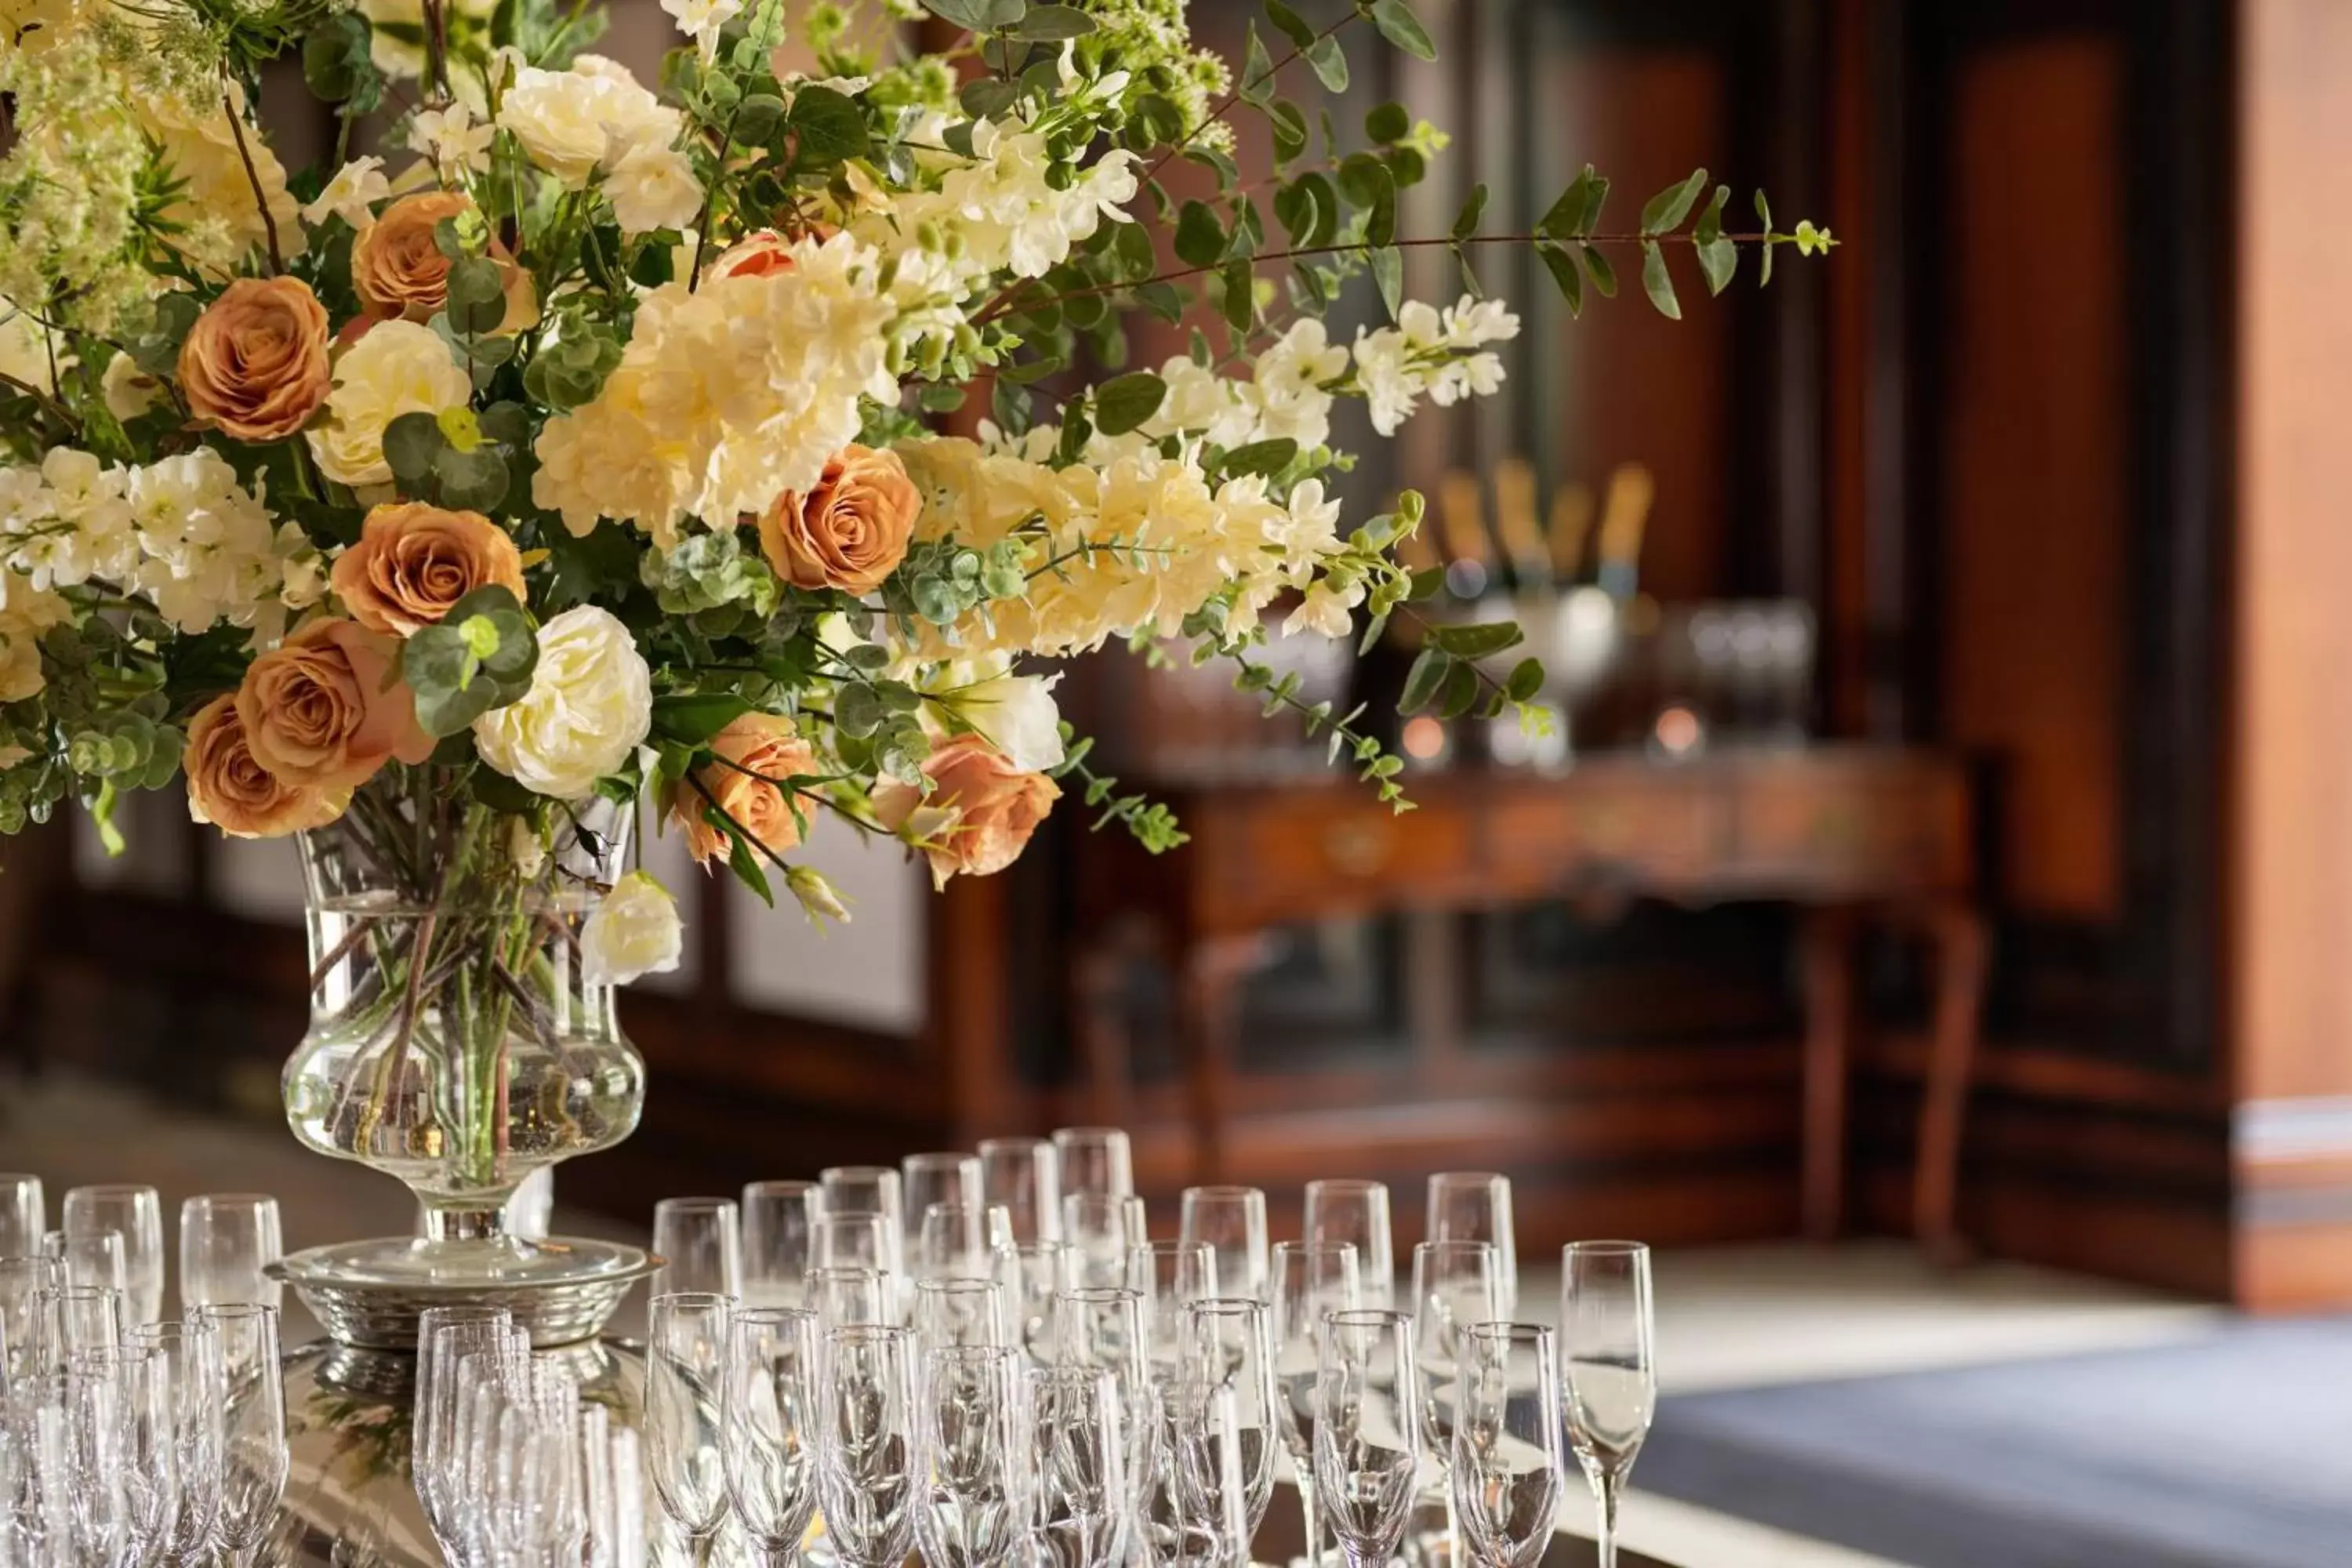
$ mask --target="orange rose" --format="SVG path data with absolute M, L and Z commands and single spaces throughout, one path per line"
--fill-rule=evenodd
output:
M 192 416 L 239 440 L 257 443 L 279 440 L 298 431 L 325 402 L 331 388 L 328 315 L 306 284 L 294 278 L 236 279 L 198 318 L 181 346 L 176 374 Z
M 375 223 L 362 230 L 352 245 L 350 270 L 354 289 L 373 312 L 424 322 L 445 308 L 450 259 L 438 249 L 435 231 L 440 220 L 474 210 L 472 200 L 459 193 L 434 191 L 412 195 L 394 203 Z M 490 253 L 504 277 L 509 310 L 499 330 L 504 333 L 520 331 L 537 316 L 536 300 L 529 272 L 509 261 L 502 248 L 494 243 Z
M 990 875 L 1014 862 L 1061 793 L 1057 785 L 1043 773 L 1019 770 L 984 738 L 966 733 L 940 742 L 921 769 L 935 785 L 927 798 L 916 786 L 886 780 L 871 793 L 877 818 L 894 832 L 905 833 L 919 841 L 929 862 L 935 887 L 943 887 L 953 874 Z
M 252 664 L 236 698 L 238 717 L 255 760 L 282 783 L 298 787 L 345 788 L 363 783 L 393 758 L 414 764 L 426 760 L 436 743 L 415 721 L 412 691 L 395 676 L 398 644 L 348 620 L 320 618 L 301 627 Z
M 699 864 L 726 859 L 730 850 L 729 836 L 705 820 L 705 809 L 713 801 L 760 845 L 779 856 L 799 846 L 803 837 L 782 789 L 771 781 L 818 774 L 817 759 L 810 742 L 797 737 L 791 720 L 762 713 L 746 713 L 729 723 L 711 742 L 711 749 L 720 760 L 697 771 L 693 781 L 678 784 L 673 797 L 672 816 L 685 833 L 689 851 Z
M 379 505 L 367 515 L 360 540 L 335 560 L 331 585 L 355 620 L 371 631 L 405 637 L 443 620 L 452 606 L 472 591 L 492 584 L 506 586 L 520 600 L 525 595 L 520 554 L 509 534 L 478 511 L 447 510 L 424 503 Z
M 238 837 L 270 837 L 321 826 L 338 817 L 349 804 L 350 789 L 295 786 L 278 778 L 255 759 L 233 695 L 222 695 L 199 710 L 191 723 L 183 759 L 193 817 Z
M 796 264 L 788 248 L 800 237 L 811 235 L 821 241 L 839 231 L 834 225 L 812 221 L 800 236 L 788 235 L 773 229 L 761 229 L 747 234 L 718 257 L 711 266 L 710 275 L 715 278 L 761 276 L 791 272 Z
M 758 522 L 764 557 L 782 578 L 803 589 L 832 586 L 859 596 L 875 589 L 904 556 L 921 502 L 897 454 L 852 443 L 827 462 L 817 485 L 804 495 L 787 490 Z

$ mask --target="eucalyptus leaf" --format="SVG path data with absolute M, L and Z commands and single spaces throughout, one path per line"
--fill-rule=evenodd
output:
M 1176 256 L 1189 266 L 1204 267 L 1215 264 L 1223 255 L 1227 239 L 1225 228 L 1213 209 L 1199 200 L 1187 200 L 1180 210 L 1174 242 Z
M 1096 23 L 1087 14 L 1070 5 L 1050 4 L 1030 5 L 1012 30 L 1013 36 L 1025 40 L 1052 42 L 1085 37 L 1096 31 Z
M 386 426 L 383 438 L 383 455 L 395 478 L 411 486 L 422 483 L 433 473 L 436 458 L 447 444 L 436 415 L 427 411 L 415 411 L 396 416 Z
M 1365 130 L 1368 138 L 1376 143 L 1388 144 L 1402 141 L 1411 131 L 1411 118 L 1402 103 L 1391 100 L 1368 111 L 1365 120 Z
M 1298 442 L 1293 437 L 1281 437 L 1247 444 L 1226 452 L 1221 466 L 1221 472 L 1227 478 L 1255 474 L 1268 475 L 1278 472 L 1298 456 Z
M 1488 197 L 1488 188 L 1483 182 L 1476 184 L 1460 210 L 1451 232 L 1454 239 L 1458 242 L 1466 240 L 1476 233 Z
M 1144 371 L 1114 377 L 1097 388 L 1093 400 L 1095 426 L 1104 435 L 1118 436 L 1131 432 L 1153 416 L 1162 405 L 1168 390 L 1165 382 L 1156 374 Z
M 1572 316 L 1580 316 L 1583 304 L 1583 279 L 1574 258 L 1563 247 L 1548 243 L 1537 246 L 1537 252 L 1550 274 Z
M 1325 35 L 1302 50 L 1301 54 L 1324 89 L 1331 94 L 1345 93 L 1349 79 L 1345 53 L 1335 37 Z
M 1699 242 L 1696 247 L 1697 257 L 1710 294 L 1720 295 L 1735 278 L 1738 260 L 1738 247 L 1730 237 L 1718 233 L 1711 238 Z
M 864 112 L 856 102 L 833 89 L 811 82 L 799 88 L 790 107 L 789 123 L 799 137 L 802 156 L 837 161 L 864 154 L 868 147 L 868 136 Z
M 1688 215 L 1706 186 L 1708 172 L 1703 167 L 1694 171 L 1687 178 L 1661 191 L 1646 203 L 1641 215 L 1640 232 L 1646 237 L 1668 233 L 1678 227 Z
M 1369 15 L 1382 37 L 1398 48 L 1423 60 L 1435 60 L 1438 53 L 1428 34 L 1406 0 L 1373 0 Z
M 1370 252 L 1370 267 L 1376 287 L 1391 319 L 1395 319 L 1401 310 L 1402 300 L 1402 258 L 1401 251 L 1391 246 Z
M 1580 256 L 1594 288 L 1604 298 L 1614 298 L 1618 290 L 1618 281 L 1613 265 L 1599 247 L 1588 244 L 1580 247 Z
M 1265 8 L 1269 20 L 1298 48 L 1303 50 L 1314 42 L 1315 29 L 1283 0 L 1266 0 Z
M 1655 239 L 1644 241 L 1643 279 L 1644 289 L 1654 306 L 1669 320 L 1681 320 L 1682 311 L 1663 249 Z

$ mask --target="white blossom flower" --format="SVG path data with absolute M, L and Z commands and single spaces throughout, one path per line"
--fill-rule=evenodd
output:
M 1283 626 L 1286 637 L 1305 631 L 1333 639 L 1349 637 L 1353 630 L 1351 610 L 1364 599 L 1366 589 L 1360 582 L 1349 584 L 1344 590 L 1335 590 L 1328 581 L 1318 581 L 1309 587 L 1301 604 L 1291 614 Z
M 671 972 L 677 968 L 682 952 L 683 925 L 673 896 L 648 873 L 638 869 L 622 877 L 583 923 L 579 936 L 583 960 L 582 978 L 588 985 L 624 985 L 647 973 Z
M 163 398 L 164 391 L 161 379 L 142 370 L 128 353 L 118 351 L 110 361 L 101 381 L 102 397 L 110 412 L 119 420 L 127 422 L 149 413 Z
M 621 768 L 651 730 L 651 672 L 625 625 L 605 609 L 583 605 L 551 617 L 539 629 L 539 658 L 528 692 L 515 702 L 483 714 L 473 726 L 478 752 L 489 764 L 535 793 L 567 802 L 584 798 L 599 779 Z
M 646 143 L 631 148 L 614 165 L 603 186 L 623 233 L 635 236 L 665 228 L 683 230 L 691 226 L 702 202 L 703 191 L 688 156 L 667 144 Z
M 1051 694 L 1062 676 L 1021 676 L 1006 673 L 965 688 L 956 697 L 957 710 L 1023 772 L 1044 772 L 1061 765 L 1066 754 L 1058 709 Z
M 391 195 L 382 159 L 369 154 L 346 163 L 325 185 L 318 197 L 299 209 L 304 221 L 315 226 L 331 216 L 340 216 L 354 230 L 366 228 L 375 221 L 372 204 L 386 199 Z
M 672 16 L 680 31 L 694 39 L 701 59 L 707 64 L 715 58 L 718 42 L 724 26 L 743 10 L 743 0 L 661 0 L 663 9 Z
M 389 484 L 394 477 L 383 451 L 383 435 L 394 418 L 410 412 L 437 413 L 469 403 L 472 381 L 442 339 L 420 322 L 394 320 L 377 323 L 338 357 L 325 419 L 303 433 L 321 469 L 333 480 L 356 487 Z
M 446 182 L 488 171 L 497 127 L 487 120 L 477 123 L 469 108 L 463 101 L 454 101 L 443 109 L 420 108 L 408 119 L 405 142 L 413 150 L 431 159 L 440 178 Z

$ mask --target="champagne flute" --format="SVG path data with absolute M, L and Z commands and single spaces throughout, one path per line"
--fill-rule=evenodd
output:
M 1649 1247 L 1638 1242 L 1589 1241 L 1570 1244 L 1563 1249 L 1559 1342 L 1563 1416 L 1568 1438 L 1595 1495 L 1600 1521 L 1600 1568 L 1614 1568 L 1616 1521 L 1622 1488 L 1654 1417 L 1655 1402 L 1653 1299 Z
M 457 1368 L 466 1356 L 480 1353 L 528 1352 L 527 1333 L 514 1326 L 507 1308 L 468 1305 L 425 1309 L 419 1319 L 418 1358 L 412 1423 L 412 1477 L 427 1521 L 445 1556 L 462 1563 L 464 1544 L 459 1501 L 464 1469 L 456 1443 L 460 1423 Z
M 913 1335 L 907 1328 L 882 1325 L 846 1325 L 826 1333 L 818 1426 L 818 1463 L 821 1503 L 831 1545 L 847 1568 L 901 1568 L 914 1541 L 916 1439 L 911 1362 Z
M 1010 1347 L 1012 1343 L 1008 1311 L 1002 1285 L 992 1278 L 946 1278 L 917 1280 L 912 1326 L 919 1352 L 944 1347 Z
M 823 1215 L 821 1186 L 810 1182 L 780 1180 L 748 1183 L 740 1194 L 742 1283 L 745 1302 L 759 1307 L 802 1305 L 806 1273 L 813 1263 L 812 1247 L 814 1228 Z
M 838 1266 L 812 1268 L 807 1278 L 803 1299 L 826 1330 L 855 1324 L 885 1325 L 898 1322 L 898 1294 L 895 1277 L 886 1270 L 861 1267 Z
M 120 1232 L 109 1229 L 69 1233 L 60 1229 L 46 1233 L 41 1243 L 42 1255 L 57 1262 L 62 1270 L 64 1283 L 112 1289 L 128 1295 L 129 1272 L 124 1241 Z
M 1161 1497 L 1158 1463 L 1163 1429 L 1162 1408 L 1147 1353 L 1149 1330 L 1141 1293 L 1120 1287 L 1078 1287 L 1055 1297 L 1054 1338 L 1055 1365 L 1108 1373 L 1116 1379 L 1123 1410 L 1128 1414 L 1126 1468 L 1137 1531 L 1150 1536 L 1155 1521 L 1153 1504 Z
M 1474 1240 L 1488 1242 L 1495 1247 L 1502 1314 L 1507 1317 L 1516 1310 L 1517 1288 L 1511 1189 L 1507 1177 L 1486 1172 L 1437 1172 L 1428 1178 L 1426 1240 Z
M 1129 1249 L 1127 1285 L 1142 1296 L 1150 1360 L 1156 1368 L 1172 1363 L 1181 1343 L 1185 1305 L 1219 1295 L 1215 1253 L 1204 1241 L 1165 1240 L 1146 1243 Z
M 1055 1297 L 1067 1285 L 1067 1249 L 1058 1241 L 1021 1242 L 993 1250 L 992 1260 L 996 1279 L 1004 1287 L 1006 1309 L 1010 1317 L 1013 1342 L 1026 1350 L 1034 1363 L 1043 1365 L 1053 1361 L 1052 1338 Z
M 974 1155 L 958 1152 L 914 1153 L 904 1157 L 900 1165 L 903 1225 L 908 1237 L 917 1235 L 931 1205 L 943 1203 L 966 1205 L 977 1212 L 982 1204 L 982 1162 Z
M 76 1448 L 82 1460 L 74 1484 L 87 1532 L 84 1542 L 101 1568 L 133 1568 L 156 1554 L 173 1531 L 178 1507 L 177 1453 L 163 1353 L 153 1348 L 120 1343 L 77 1352 L 67 1376 L 69 1417 L 77 1426 Z
M 990 1273 L 988 1216 L 980 1205 L 954 1201 L 933 1202 L 922 1213 L 908 1258 L 908 1271 L 915 1279 L 985 1277 Z
M 1063 1200 L 1063 1239 L 1068 1248 L 1072 1276 L 1076 1285 L 1092 1289 L 1124 1287 L 1129 1258 L 1133 1248 L 1148 1242 L 1143 1200 L 1135 1196 L 1090 1193 L 1070 1193 Z
M 723 1450 L 722 1412 L 732 1298 L 713 1291 L 656 1295 L 651 1305 L 647 1339 L 646 1442 L 656 1493 L 666 1514 L 692 1542 L 700 1561 L 725 1517 L 729 1500 Z
M 708 1294 L 738 1297 L 742 1288 L 740 1217 L 736 1202 L 728 1198 L 696 1196 L 664 1199 L 656 1204 L 653 1230 L 653 1251 L 665 1261 L 653 1282 L 651 1296 Z
M 278 1206 L 274 1197 L 259 1194 L 203 1194 L 184 1200 L 180 1211 L 180 1300 L 183 1311 L 215 1303 L 247 1302 L 280 1306 L 283 1287 L 267 1275 L 268 1267 L 280 1260 L 283 1251 Z
M 1033 1559 L 1052 1568 L 1111 1568 L 1126 1561 L 1133 1500 L 1126 1469 L 1128 1416 L 1113 1373 L 1099 1369 L 1032 1366 L 1025 1373 L 1036 1478 L 1032 1516 L 1036 1549 Z
M 1314 1449 L 1322 1325 L 1330 1314 L 1364 1306 L 1358 1255 L 1352 1242 L 1284 1241 L 1276 1245 L 1273 1255 L 1271 1329 L 1283 1441 L 1293 1466 L 1305 1518 L 1306 1557 L 1312 1568 L 1321 1568 L 1325 1562 L 1324 1511 L 1318 1503 Z
M 855 1267 L 896 1271 L 900 1253 L 896 1217 L 880 1214 L 844 1214 L 824 1213 L 813 1224 L 809 1239 L 809 1268 Z
M 1423 1381 L 1424 1447 L 1433 1462 L 1437 1488 L 1430 1507 L 1444 1521 L 1434 1542 L 1449 1551 L 1460 1542 L 1447 1467 L 1452 1463 L 1454 1386 L 1463 1336 L 1473 1324 L 1504 1319 L 1496 1250 L 1489 1241 L 1447 1240 L 1418 1243 L 1413 1252 L 1412 1285 L 1417 1363 Z M 1417 1538 L 1426 1542 L 1431 1532 L 1425 1531 Z
M 178 1491 L 173 1521 L 159 1544 L 163 1561 L 173 1563 L 195 1563 L 208 1554 L 221 1504 L 222 1404 L 226 1391 L 218 1353 L 217 1329 L 200 1320 L 162 1321 L 133 1330 L 133 1342 L 160 1354 L 171 1412 L 178 1476 Z
M 121 1236 L 124 1254 L 126 1308 L 130 1322 L 136 1324 L 161 1320 L 166 1281 L 160 1198 L 152 1186 L 131 1184 L 97 1184 L 68 1189 L 62 1206 L 62 1227 L 69 1237 L 111 1230 Z
M 1281 1443 L 1280 1422 L 1275 1388 L 1268 1308 L 1255 1299 L 1223 1297 L 1193 1303 L 1186 1308 L 1185 1343 L 1176 1377 L 1212 1391 L 1228 1387 L 1234 1395 L 1236 1429 L 1243 1455 L 1246 1531 L 1244 1542 L 1255 1537 L 1271 1500 L 1276 1451 Z
M 43 1185 L 39 1176 L 27 1173 L 0 1173 L 0 1259 L 36 1255 L 41 1237 L 47 1229 Z
M 1342 1242 L 1353 1245 L 1358 1258 L 1363 1306 L 1385 1309 L 1391 1304 L 1395 1277 L 1390 1190 L 1384 1183 L 1360 1179 L 1323 1179 L 1308 1182 L 1304 1192 L 1302 1238 L 1308 1242 Z
M 1230 1383 L 1207 1384 L 1192 1374 L 1197 1368 L 1171 1379 L 1160 1391 L 1172 1455 L 1168 1487 L 1171 1508 L 1166 1528 L 1151 1532 L 1148 1547 L 1151 1561 L 1167 1568 L 1248 1568 L 1253 1527 L 1249 1518 L 1250 1447 L 1239 1394 Z
M 288 1479 L 289 1458 L 278 1310 L 253 1303 L 219 1303 L 196 1309 L 191 1319 L 211 1324 L 218 1338 L 226 1394 L 223 1405 L 222 1495 L 215 1544 L 244 1568 L 274 1526 Z
M 1560 1387 L 1554 1331 L 1539 1325 L 1489 1321 L 1466 1326 L 1459 1340 L 1459 1373 L 1454 1385 L 1450 1494 L 1465 1552 L 1482 1568 L 1537 1568 L 1552 1539 L 1562 1485 Z
M 1404 1313 L 1382 1310 L 1349 1310 L 1331 1313 L 1322 1320 L 1314 1411 L 1314 1470 L 1318 1494 L 1349 1568 L 1386 1568 L 1402 1539 L 1412 1500 L 1423 1431 L 1417 1409 L 1420 1382 L 1414 1364 L 1412 1319 Z
M 1131 1147 L 1128 1134 L 1120 1129 L 1105 1127 L 1073 1127 L 1055 1130 L 1051 1135 L 1059 1161 L 1063 1194 L 1089 1194 L 1114 1197 L 1132 1195 L 1134 1189 Z
M 893 1166 L 842 1166 L 827 1168 L 819 1173 L 825 1214 L 832 1215 L 858 1214 L 885 1215 L 891 1251 L 886 1267 L 895 1277 L 904 1274 L 905 1216 L 900 1173 Z
M 45 1371 L 68 1371 L 75 1355 L 120 1344 L 124 1338 L 123 1291 L 98 1286 L 39 1286 L 36 1293 L 36 1331 L 39 1341 L 38 1362 Z
M 41 1289 L 63 1282 L 62 1268 L 54 1259 L 35 1256 L 0 1257 L 0 1384 L 31 1375 L 38 1366 L 44 1343 L 37 1304 Z
M 724 1457 L 729 1492 L 748 1533 L 762 1551 L 770 1568 L 792 1568 L 816 1507 L 814 1452 L 819 1328 L 815 1313 L 798 1308 L 752 1308 L 735 1313 L 731 1321 L 724 1406 Z
M 1012 1560 L 1026 1534 L 1033 1454 L 1023 1402 L 1025 1390 L 1018 1352 L 1001 1345 L 940 1345 L 924 1350 L 916 1385 L 915 1531 L 928 1568 L 997 1568 Z
M 1234 1185 L 1209 1185 L 1186 1188 L 1181 1195 L 1180 1237 L 1206 1242 L 1215 1250 L 1220 1288 L 1228 1297 L 1266 1300 L 1268 1250 L 1265 1194 L 1259 1188 Z
M 1050 1141 L 1028 1137 L 1008 1137 L 984 1140 L 978 1145 L 982 1202 L 1007 1209 L 1014 1243 L 1052 1241 L 1059 1239 L 1061 1187 L 1059 1152 Z

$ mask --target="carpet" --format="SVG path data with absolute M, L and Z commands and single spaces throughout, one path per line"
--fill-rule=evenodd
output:
M 2230 1322 L 2200 1337 L 2161 1346 L 1951 1370 L 1668 1398 L 1635 1468 L 1636 1488 L 1924 1568 L 2326 1568 L 2352 1562 L 2352 1320 Z

